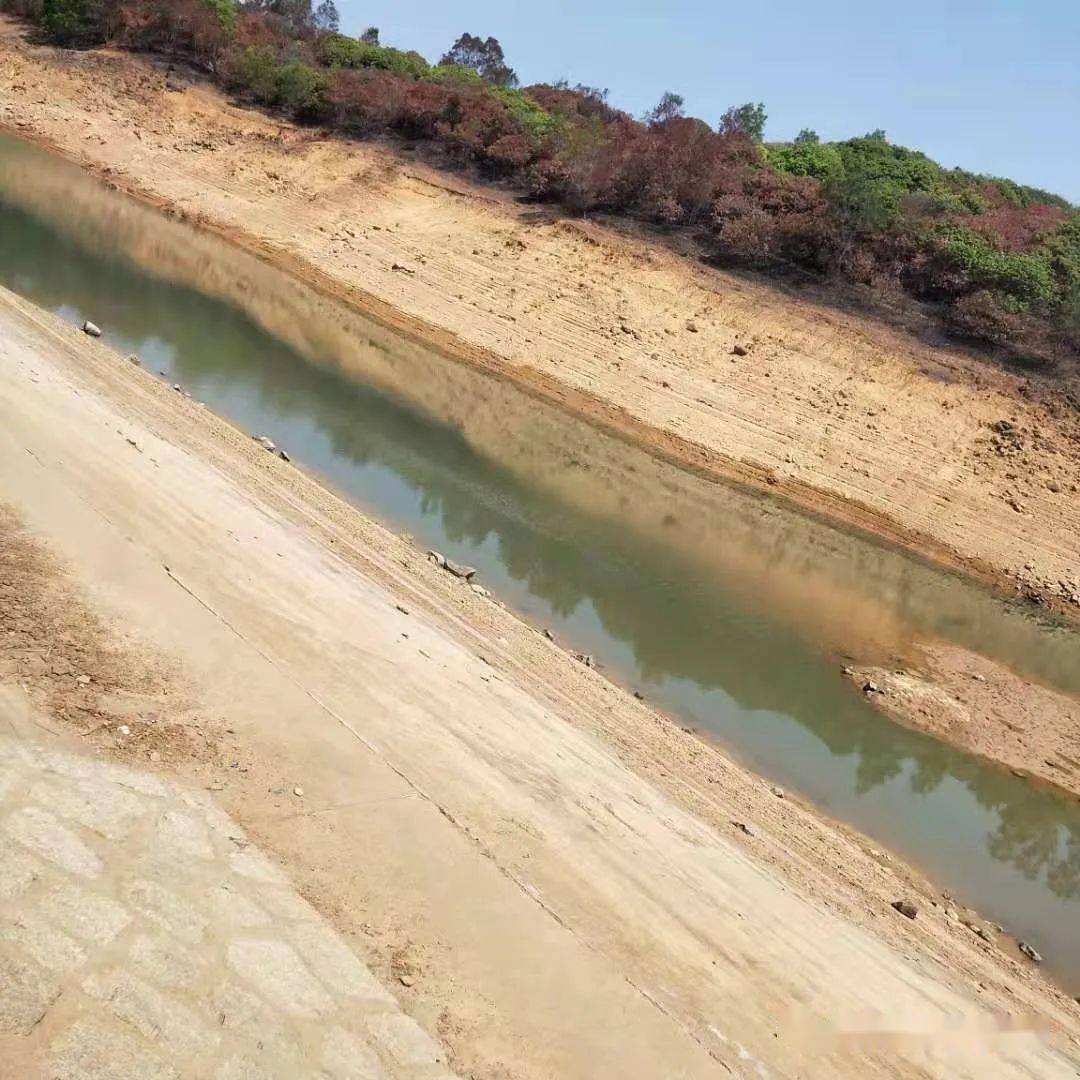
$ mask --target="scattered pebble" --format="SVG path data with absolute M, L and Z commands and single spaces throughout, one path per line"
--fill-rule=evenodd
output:
M 87 320 L 83 324 L 81 328 L 84 333 L 92 337 L 100 337 L 102 333 L 101 329 L 91 321 Z
M 1018 941 L 1018 947 L 1020 952 L 1034 963 L 1038 964 L 1042 962 L 1042 956 L 1035 948 L 1025 941 Z
M 118 727 L 118 731 L 120 735 L 125 736 L 130 735 L 131 731 L 130 726 L 123 724 Z
M 416 981 L 415 976 L 408 973 L 399 974 L 399 981 L 403 986 L 410 987 L 414 985 Z
M 299 786 L 293 787 L 293 794 L 297 797 L 303 797 L 304 793 L 303 789 Z

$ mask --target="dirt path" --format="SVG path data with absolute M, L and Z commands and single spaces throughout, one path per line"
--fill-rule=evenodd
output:
M 0 122 L 54 147 L 117 184 L 216 229 L 338 292 L 390 322 L 523 382 L 687 463 L 771 488 L 804 505 L 906 543 L 942 561 L 1042 596 L 1079 612 L 1080 444 L 1075 419 L 1054 416 L 1025 393 L 1024 381 L 848 314 L 789 299 L 766 287 L 695 267 L 690 262 L 588 223 L 559 221 L 367 145 L 349 145 L 233 107 L 205 86 L 167 90 L 163 72 L 127 55 L 61 53 L 27 46 L 16 23 L 0 23 Z
M 401 997 L 405 1009 L 447 1046 L 456 1072 L 483 1078 L 775 1075 L 886 1076 L 1072 1075 L 1080 1013 L 1019 957 L 974 935 L 918 878 L 812 814 L 653 714 L 467 586 L 197 405 L 69 327 L 6 293 L 0 302 L 0 501 L 16 509 L 4 519 L 3 547 L 24 570 L 19 641 L 4 636 L 4 669 L 26 684 L 39 705 L 102 752 L 177 771 L 206 786 Z M 160 701 L 108 724 L 108 705 L 125 688 Z M 888 905 L 900 895 L 918 903 L 920 917 L 911 923 Z M 202 750 L 170 752 L 172 725 Z M 128 667 L 158 673 L 129 687 L 120 675 Z M 55 640 L 67 651 L 42 658 L 33 643 Z

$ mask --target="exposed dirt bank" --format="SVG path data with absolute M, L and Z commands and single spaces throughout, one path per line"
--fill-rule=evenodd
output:
M 846 668 L 850 678 L 859 688 L 870 686 L 866 696 L 880 709 L 901 722 L 930 733 L 947 742 L 1041 779 L 1080 797 L 1080 704 L 1073 698 L 1039 686 L 969 650 L 943 645 L 921 645 L 914 647 L 915 666 L 892 670 L 875 666 Z
M 0 122 L 59 150 L 119 185 L 218 231 L 339 293 L 387 322 L 542 393 L 688 465 L 762 486 L 816 511 L 891 538 L 945 563 L 1059 603 L 1075 615 L 1080 598 L 1076 537 L 1080 532 L 1080 441 L 1075 418 L 1025 397 L 1024 379 L 988 369 L 953 350 L 931 348 L 860 317 L 793 300 L 765 286 L 694 266 L 677 256 L 593 224 L 560 220 L 414 164 L 379 147 L 343 143 L 234 107 L 204 85 L 168 91 L 163 72 L 141 59 L 109 53 L 70 54 L 26 45 L 19 25 L 0 23 Z
M 20 600 L 8 621 L 19 636 L 0 668 L 24 683 L 54 718 L 86 731 L 87 742 L 197 777 L 220 798 L 403 996 L 407 1008 L 448 1044 L 460 1073 L 480 1077 L 619 1077 L 769 1075 L 898 1076 L 1069 1075 L 1080 1013 L 1001 937 L 978 935 L 918 876 L 800 806 L 653 713 L 392 535 L 191 401 L 68 326 L 5 293 L 0 301 L 0 501 L 18 510 L 3 520 L 6 573 Z M 170 750 L 148 741 L 145 703 L 125 734 L 99 703 L 122 690 L 162 695 L 179 704 L 162 712 L 207 751 Z M 128 687 L 122 654 L 159 673 Z M 66 643 L 59 667 L 44 654 L 58 626 Z M 921 909 L 911 922 L 889 906 L 903 896 Z

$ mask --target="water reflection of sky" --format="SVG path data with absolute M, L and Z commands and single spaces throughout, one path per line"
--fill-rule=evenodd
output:
M 269 434 L 292 455 L 381 518 L 461 561 L 477 566 L 486 585 L 515 608 L 598 660 L 615 678 L 644 692 L 647 698 L 732 747 L 739 759 L 907 856 L 986 913 L 1035 943 L 1057 969 L 1080 983 L 1080 808 L 884 719 L 851 692 L 827 657 L 776 614 L 736 593 L 654 535 L 640 536 L 622 523 L 574 509 L 474 449 L 457 430 L 384 393 L 336 374 L 333 357 L 303 357 L 253 324 L 236 307 L 144 273 L 118 253 L 89 249 L 34 217 L 0 202 L 0 281 L 76 323 L 91 317 L 120 352 L 136 352 L 149 370 L 161 372 L 249 431 Z

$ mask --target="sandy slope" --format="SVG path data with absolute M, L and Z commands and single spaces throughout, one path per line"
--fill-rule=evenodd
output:
M 102 750 L 173 767 L 203 780 L 389 980 L 406 975 L 405 1006 L 448 1044 L 460 1073 L 479 1077 L 932 1076 L 1067 1076 L 1075 1070 L 1077 1008 L 1024 965 L 974 937 L 905 869 L 873 859 L 861 845 L 666 723 L 415 551 L 201 408 L 69 327 L 6 293 L 0 300 L 0 497 L 26 525 L 4 518 L 2 540 L 9 564 L 24 568 L 16 597 L 18 647 L 5 635 L 0 670 L 13 668 L 42 706 Z M 99 697 L 142 694 L 124 736 Z M 887 906 L 896 896 L 911 896 L 923 911 L 913 924 Z M 749 821 L 752 837 L 731 827 Z
M 912 544 L 941 560 L 1020 583 L 1077 611 L 1080 447 L 1075 421 L 1053 417 L 1022 393 L 1023 381 L 842 312 L 791 300 L 763 286 L 707 270 L 592 224 L 556 220 L 369 146 L 345 144 L 233 107 L 204 86 L 169 91 L 162 72 L 133 57 L 63 53 L 26 46 L 16 24 L 0 23 L 0 121 L 57 148 L 122 185 L 208 224 L 324 283 L 393 322 L 519 379 L 687 462 L 764 484 L 804 504 Z M 1003 419 L 1013 425 L 1004 435 L 988 427 Z M 746 357 L 732 354 L 736 342 L 750 349 Z

